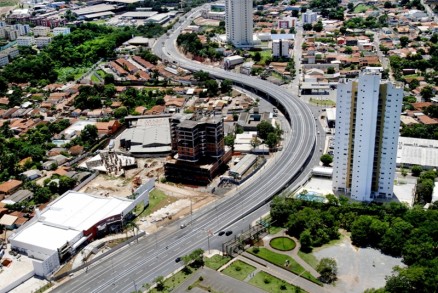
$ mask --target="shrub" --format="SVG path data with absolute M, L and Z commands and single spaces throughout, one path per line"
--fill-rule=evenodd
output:
M 259 247 L 254 247 L 253 250 L 254 253 L 257 254 L 258 254 L 260 250 Z
M 268 278 L 264 278 L 264 283 L 266 284 L 268 284 L 272 281 Z
M 240 266 L 236 266 L 235 269 L 237 271 L 241 271 L 241 267 Z
M 187 289 L 190 290 L 193 288 L 191 284 L 190 287 L 189 285 Z
M 287 288 L 285 284 L 281 284 L 283 285 L 280 285 L 280 290 L 286 290 Z
M 199 281 L 203 281 L 203 277 L 201 275 L 199 278 Z

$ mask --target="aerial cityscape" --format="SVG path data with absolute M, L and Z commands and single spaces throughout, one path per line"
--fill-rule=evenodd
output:
M 360 293 L 438 292 L 438 2 L 434 0 L 367 1 L 275 0 L 1 0 L 0 13 L 0 293 L 9 292 L 259 292 Z

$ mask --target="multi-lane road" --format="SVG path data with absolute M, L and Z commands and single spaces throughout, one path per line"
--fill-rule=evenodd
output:
M 268 200 L 288 185 L 301 180 L 319 160 L 320 150 L 325 142 L 316 135 L 322 130 L 311 110 L 303 103 L 282 88 L 260 79 L 229 72 L 187 60 L 175 49 L 175 41 L 180 29 L 159 40 L 154 48 L 156 54 L 176 62 L 181 66 L 192 71 L 203 70 L 220 79 L 229 79 L 242 86 L 253 89 L 274 99 L 280 106 L 289 122 L 285 127 L 286 134 L 282 151 L 277 153 L 254 177 L 236 190 L 233 195 L 225 197 L 193 214 L 193 222 L 184 229 L 178 227 L 184 220 L 177 221 L 172 225 L 162 229 L 153 235 L 149 235 L 130 245 L 92 266 L 87 271 L 79 272 L 70 280 L 56 287 L 53 292 L 130 292 L 140 289 L 142 284 L 152 282 L 157 276 L 169 274 L 182 265 L 174 261 L 176 257 L 187 254 L 197 248 L 208 249 L 208 241 L 211 248 L 221 249 L 221 243 L 233 237 L 268 210 Z M 234 231 L 231 236 L 217 236 L 217 232 L 224 229 Z M 181 25 L 182 27 L 190 23 L 191 19 L 189 16 Z M 214 233 L 209 238 L 209 231 Z

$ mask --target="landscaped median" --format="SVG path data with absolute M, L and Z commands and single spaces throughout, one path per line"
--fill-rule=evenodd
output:
M 260 258 L 280 267 L 287 270 L 308 280 L 318 285 L 322 286 L 323 284 L 315 277 L 311 273 L 307 271 L 299 264 L 292 258 L 284 254 L 274 252 L 268 249 L 261 247 L 253 247 L 248 250 L 248 252 Z

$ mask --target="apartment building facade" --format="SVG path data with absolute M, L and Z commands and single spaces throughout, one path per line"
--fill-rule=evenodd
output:
M 231 42 L 234 46 L 239 47 L 251 47 L 253 44 L 253 0 L 225 0 L 225 15 L 226 31 L 227 41 Z
M 366 68 L 359 76 L 357 80 L 339 81 L 337 97 L 336 122 L 334 157 L 333 188 L 335 192 L 340 192 L 350 195 L 352 199 L 363 201 L 370 201 L 376 198 L 391 198 L 393 194 L 393 181 L 395 176 L 400 117 L 403 95 L 403 86 L 386 81 L 382 81 L 379 69 L 373 68 Z

